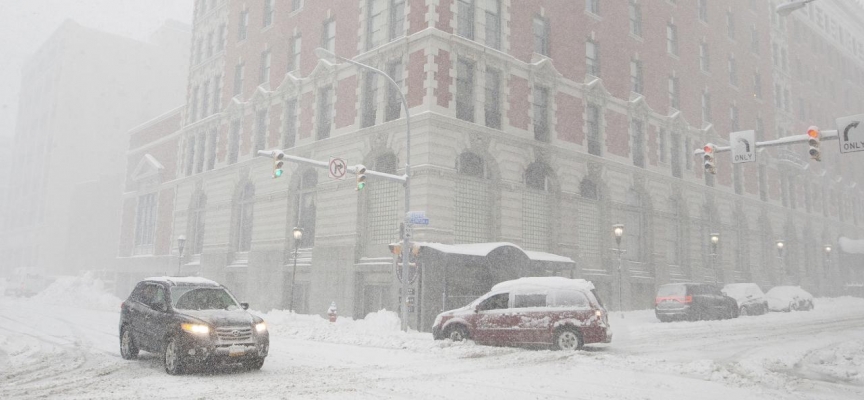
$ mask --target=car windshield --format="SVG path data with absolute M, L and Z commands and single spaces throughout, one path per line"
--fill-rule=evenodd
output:
M 686 295 L 686 287 L 683 285 L 662 285 L 658 290 L 657 297 L 675 296 L 682 296 Z
M 723 288 L 723 292 L 729 296 L 737 298 L 744 297 L 752 293 L 748 293 L 748 285 L 728 285 Z
M 171 297 L 173 301 L 172 305 L 175 309 L 194 310 L 221 310 L 219 309 L 231 310 L 238 309 L 239 305 L 230 293 L 223 288 L 200 288 L 176 286 L 171 288 Z

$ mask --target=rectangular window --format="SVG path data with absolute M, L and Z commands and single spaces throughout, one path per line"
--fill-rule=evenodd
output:
M 589 39 L 586 43 L 586 73 L 596 77 L 600 77 L 600 69 L 599 48 L 599 44 Z
M 185 176 L 191 176 L 194 170 L 194 165 L 196 150 L 196 139 L 194 135 L 190 135 L 185 139 L 186 153 L 186 158 L 184 163 L 185 167 Z
M 377 101 L 378 73 L 369 71 L 364 73 L 363 88 L 362 118 L 361 123 L 362 128 L 373 126 L 375 125 L 377 117 Z
M 322 28 L 322 38 L 321 47 L 331 52 L 335 52 L 335 37 L 336 31 L 335 22 L 332 18 L 323 23 Z
M 643 122 L 637 119 L 632 119 L 631 127 L 633 138 L 633 160 L 634 166 L 645 168 L 645 137 Z
M 248 20 L 248 10 L 245 10 L 240 13 L 239 17 L 238 26 L 238 41 L 245 40 L 247 38 Z
M 210 91 L 211 87 L 209 79 L 203 83 L 201 87 L 202 88 L 201 105 L 201 113 L 203 119 L 210 115 L 210 106 L 211 102 L 210 95 Z
M 466 59 L 460 58 L 457 63 L 456 107 L 457 118 L 465 121 L 474 122 L 474 63 Z
M 189 121 L 197 121 L 198 117 L 198 107 L 199 91 L 199 87 L 197 86 L 193 89 L 190 101 Z
M 385 5 L 387 0 L 367 0 L 366 36 L 366 50 L 370 50 L 383 44 L 385 39 L 386 14 L 385 13 L 386 9 Z
M 539 16 L 534 16 L 533 22 L 534 52 L 542 55 L 549 56 L 549 29 L 548 22 L 546 19 Z
M 217 113 L 221 111 L 221 79 L 222 79 L 221 75 L 216 75 L 212 81 L 213 90 L 212 99 L 212 112 Z
M 205 57 L 208 58 L 212 57 L 214 53 L 214 34 L 215 33 L 211 32 L 207 34 L 206 44 L 206 48 Z
M 726 16 L 727 22 L 727 35 L 730 39 L 734 40 L 735 38 L 735 17 L 733 12 L 729 11 L 728 10 Z
M 390 7 L 390 25 L 389 38 L 391 41 L 397 38 L 405 36 L 404 20 L 405 22 L 405 0 L 391 0 Z
M 586 11 L 596 15 L 600 15 L 600 5 L 599 7 L 600 1 L 598 0 L 586 0 L 586 7 L 585 9 Z
M 634 1 L 636 0 L 630 0 L 629 5 L 630 32 L 633 36 L 642 37 L 642 19 L 641 6 Z
M 303 2 L 303 0 L 292 0 L 292 5 L 291 12 L 299 10 L 302 6 Z
M 228 164 L 232 164 L 237 162 L 239 156 L 240 138 L 242 125 L 240 120 L 232 120 L 228 148 Z
M 762 90 L 761 75 L 758 71 L 754 75 L 754 87 L 753 89 L 754 93 L 754 97 L 761 99 L 762 97 Z
M 457 16 L 457 33 L 458 35 L 467 39 L 474 40 L 475 25 L 474 22 L 474 13 L 475 7 L 474 0 L 457 0 L 458 5 Z
M 234 80 L 234 86 L 233 95 L 236 96 L 241 94 L 243 90 L 243 84 L 245 69 L 245 65 L 243 62 L 239 62 L 235 67 Z
M 266 50 L 261 53 L 260 65 L 259 74 L 259 84 L 269 82 L 271 62 L 271 54 L 270 50 Z
M 679 82 L 678 77 L 674 76 L 670 76 L 668 79 L 668 92 L 670 104 L 671 108 L 680 109 Z
M 155 242 L 156 208 L 156 193 L 151 193 L 138 197 L 136 216 L 135 246 L 142 246 L 142 249 L 136 249 L 136 254 L 145 254 L 152 253 L 153 249 L 152 247 Z
M 737 132 L 740 128 L 739 121 L 739 114 L 737 106 L 731 106 L 730 109 L 730 116 L 731 128 L 733 132 Z
M 402 105 L 400 92 L 403 85 L 403 69 L 401 60 L 397 60 L 387 64 L 387 74 L 396 82 L 400 89 L 396 89 L 392 85 L 388 85 L 387 94 L 387 106 L 385 112 L 385 122 L 400 118 Z
M 500 72 L 491 68 L 486 70 L 485 79 L 485 99 L 484 103 L 485 117 L 485 125 L 490 128 L 501 129 L 500 93 Z
M 704 72 L 710 72 L 710 56 L 708 47 L 706 43 L 700 43 L 700 69 Z
M 206 170 L 212 170 L 215 168 L 216 158 L 216 148 L 218 131 L 217 128 L 213 128 L 207 136 L 206 165 Z
M 750 49 L 752 53 L 759 54 L 760 52 L 760 46 L 759 33 L 755 25 L 751 26 L 751 38 Z
M 674 55 L 678 55 L 678 43 L 677 26 L 670 22 L 667 26 L 667 53 Z
M 631 91 L 642 94 L 643 89 L 643 81 L 642 62 L 639 60 L 631 60 L 630 67 Z
M 734 86 L 738 86 L 737 64 L 735 58 L 731 57 L 728 59 L 729 79 L 729 83 Z
M 264 0 L 263 24 L 263 27 L 267 27 L 271 25 L 273 21 L 275 11 L 274 8 L 274 0 Z
M 702 97 L 702 118 L 703 122 L 707 123 L 711 123 L 711 98 L 709 93 L 703 92 Z
M 670 139 L 670 156 L 672 176 L 678 178 L 682 178 L 683 174 L 682 175 L 681 154 L 681 139 L 680 134 L 672 133 Z
M 225 38 L 226 26 L 224 23 L 219 26 L 218 31 L 216 42 L 216 51 L 220 51 L 224 49 L 224 44 Z
M 498 50 L 501 48 L 501 33 L 500 0 L 487 0 L 487 8 L 485 12 L 485 33 L 486 45 L 491 48 Z
M 297 99 L 292 99 L 287 102 L 285 106 L 285 129 L 283 133 L 283 148 L 291 148 L 295 146 L 297 131 Z
M 289 53 L 288 72 L 295 71 L 299 69 L 300 63 L 300 59 L 302 38 L 299 33 L 292 37 L 291 42 L 291 48 Z
M 685 138 L 685 145 L 684 152 L 685 166 L 687 170 L 692 170 L 693 166 L 693 156 L 691 152 L 691 142 L 690 138 Z
M 548 89 L 540 86 L 535 86 L 533 96 L 534 128 L 535 140 L 543 142 L 549 142 L 548 109 L 549 108 Z
M 658 129 L 659 159 L 660 163 L 667 163 L 668 153 L 667 132 L 663 129 Z
M 258 151 L 264 149 L 266 145 L 268 122 L 268 114 L 269 114 L 267 109 L 262 109 L 257 112 L 256 125 L 256 132 L 253 153 L 254 154 Z
M 318 101 L 317 108 L 318 116 L 317 139 L 325 139 L 330 137 L 332 118 L 332 106 L 331 95 L 332 87 L 328 86 L 318 90 Z
M 708 21 L 707 0 L 697 0 L 698 2 L 697 6 L 698 8 L 698 14 L 699 20 L 703 22 L 707 22 Z
M 590 155 L 602 156 L 601 123 L 602 125 L 600 106 L 589 104 L 586 108 L 587 150 Z
M 205 154 L 207 135 L 204 133 L 199 133 L 197 136 L 196 157 L 195 162 L 195 173 L 199 173 L 203 172 L 205 162 L 206 152 Z

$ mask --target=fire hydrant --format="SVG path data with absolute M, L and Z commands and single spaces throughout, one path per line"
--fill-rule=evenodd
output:
M 335 301 L 333 301 L 327 311 L 327 313 L 329 317 L 329 321 L 331 322 L 335 322 L 337 318 L 337 307 Z

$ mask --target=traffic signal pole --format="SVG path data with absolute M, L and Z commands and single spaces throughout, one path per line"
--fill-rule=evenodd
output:
M 283 160 L 325 169 L 329 169 L 329 163 L 301 157 L 293 156 L 285 154 Z M 404 184 L 406 181 L 406 175 L 397 175 L 385 173 L 367 169 L 365 174 L 372 177 L 399 182 Z M 259 150 L 256 154 L 260 156 L 272 157 L 273 151 Z M 358 166 L 348 166 L 347 171 L 353 174 L 357 174 Z
M 773 140 L 758 142 L 754 143 L 756 148 L 765 147 L 773 147 L 801 143 L 808 143 L 810 136 L 805 134 L 803 135 L 795 135 Z M 825 131 L 821 131 L 821 141 L 834 140 L 839 140 L 839 135 L 837 130 L 827 130 Z M 714 152 L 717 153 L 731 151 L 731 146 L 715 146 Z M 697 149 L 693 151 L 695 156 L 700 156 L 704 154 L 704 149 Z

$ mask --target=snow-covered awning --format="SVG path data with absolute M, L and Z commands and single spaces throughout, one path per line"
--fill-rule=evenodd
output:
M 854 254 L 864 254 L 864 240 L 856 240 L 844 237 L 840 237 L 838 241 L 840 249 L 845 253 Z
M 561 263 L 575 263 L 571 258 L 544 252 L 532 251 L 526 251 L 514 244 L 507 242 L 481 243 L 471 244 L 452 244 L 454 245 L 430 242 L 414 242 L 412 251 L 416 254 L 423 248 L 429 248 L 438 251 L 442 253 L 468 256 L 485 257 L 494 251 L 501 248 L 507 247 L 516 249 L 523 253 L 530 261 Z M 400 252 L 401 246 L 401 242 L 390 244 L 390 249 L 396 253 Z

